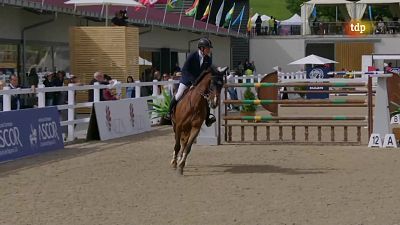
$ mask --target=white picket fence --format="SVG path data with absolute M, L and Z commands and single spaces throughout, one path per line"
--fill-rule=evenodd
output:
M 23 89 L 10 89 L 10 87 L 4 87 L 0 92 L 3 102 L 3 111 L 11 111 L 11 96 L 21 94 L 36 94 L 38 106 L 40 108 L 45 107 L 45 93 L 56 92 L 68 92 L 67 104 L 63 105 L 57 105 L 58 110 L 68 110 L 67 120 L 61 122 L 61 126 L 68 126 L 67 138 L 66 141 L 74 141 L 76 132 L 75 128 L 77 124 L 84 124 L 89 122 L 90 117 L 78 119 L 75 118 L 75 110 L 81 108 L 91 108 L 94 102 L 100 102 L 100 90 L 105 88 L 116 89 L 116 93 L 121 93 L 122 88 L 131 87 L 135 87 L 135 98 L 145 98 L 148 100 L 153 100 L 160 97 L 159 89 L 158 86 L 162 85 L 172 93 L 175 85 L 180 81 L 170 79 L 169 81 L 164 81 L 160 82 L 156 80 L 152 82 L 143 82 L 137 81 L 134 83 L 117 83 L 113 85 L 100 85 L 98 82 L 93 85 L 81 85 L 69 84 L 68 86 L 58 87 L 44 87 L 44 85 L 39 85 L 39 87 L 34 90 L 29 88 Z M 81 91 L 87 91 L 92 89 L 94 94 L 93 98 L 93 102 L 90 102 L 76 103 L 76 92 Z M 141 88 L 149 86 L 153 87 L 153 92 L 151 96 L 141 97 Z

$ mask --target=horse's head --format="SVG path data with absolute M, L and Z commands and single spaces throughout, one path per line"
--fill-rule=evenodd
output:
M 211 69 L 211 81 L 209 86 L 209 90 L 210 92 L 207 100 L 210 107 L 214 109 L 218 106 L 220 100 L 220 96 L 221 90 L 223 86 L 224 80 L 224 76 L 228 68 L 229 67 L 220 68 L 222 67 L 217 67 L 212 66 Z

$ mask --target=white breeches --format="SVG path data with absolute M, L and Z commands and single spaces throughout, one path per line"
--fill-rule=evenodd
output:
M 181 83 L 180 82 L 177 93 L 175 94 L 175 98 L 178 102 L 182 96 L 184 92 L 184 91 L 189 87 L 185 85 Z

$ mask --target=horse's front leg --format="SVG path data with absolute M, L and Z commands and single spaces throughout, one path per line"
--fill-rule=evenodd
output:
M 183 168 L 185 167 L 186 161 L 186 160 L 191 149 L 192 145 L 194 142 L 194 141 L 198 135 L 200 131 L 200 128 L 197 128 L 193 127 L 190 133 L 190 135 L 187 142 L 184 147 L 182 157 L 179 161 L 178 165 L 180 169 L 182 175 L 183 173 Z

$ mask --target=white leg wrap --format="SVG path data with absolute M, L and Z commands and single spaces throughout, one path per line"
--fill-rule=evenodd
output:
M 178 89 L 177 94 L 176 92 L 175 98 L 178 102 L 179 100 L 182 96 L 184 92 L 188 87 L 185 85 L 181 83 L 180 82 Z

